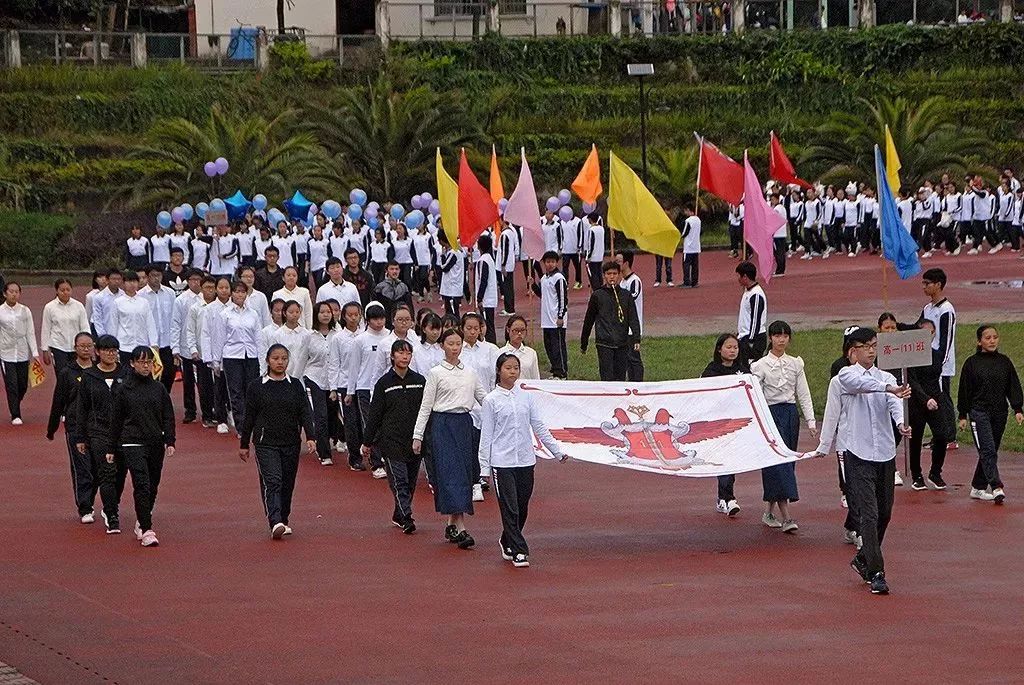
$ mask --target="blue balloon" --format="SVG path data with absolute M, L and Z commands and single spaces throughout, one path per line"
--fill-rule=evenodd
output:
M 223 211 L 226 209 L 226 205 L 223 199 L 218 198 L 214 198 L 209 204 L 209 209 L 216 211 Z
M 405 211 L 404 207 L 400 204 L 395 203 L 390 210 L 390 215 L 394 220 L 398 221 L 402 219 L 405 215 Z
M 275 208 L 271 208 L 268 213 L 268 222 L 272 229 L 276 229 L 277 224 L 281 221 L 286 221 L 287 219 L 283 213 L 279 210 Z
M 367 219 L 367 224 L 370 229 L 375 230 L 381 226 L 381 221 L 378 217 L 374 216 Z
M 200 219 L 204 219 L 209 208 L 208 204 L 204 202 L 199 202 L 195 208 L 195 212 Z
M 172 222 L 172 218 L 170 213 L 166 211 L 160 211 L 157 216 L 157 224 L 164 229 L 169 228 Z
M 368 197 L 365 191 L 357 188 L 351 191 L 349 198 L 351 203 L 361 207 L 366 205 Z
M 327 200 L 322 205 L 321 210 L 327 218 L 333 220 L 338 218 L 341 213 L 341 205 L 337 202 L 333 200 Z
M 406 215 L 405 220 L 406 227 L 410 230 L 416 230 L 424 223 L 425 219 L 423 212 L 417 209 Z
M 258 194 L 253 197 L 252 202 L 252 206 L 257 210 L 265 210 L 267 206 L 268 202 L 266 197 L 262 194 Z
M 183 220 L 187 221 L 192 219 L 194 214 L 194 210 L 192 206 L 188 203 L 184 203 L 179 207 L 182 211 Z
M 362 207 L 358 204 L 351 204 L 348 209 L 348 217 L 353 220 L 358 220 L 362 217 L 363 213 Z

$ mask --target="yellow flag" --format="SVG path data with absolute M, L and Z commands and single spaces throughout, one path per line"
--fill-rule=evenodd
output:
M 680 233 L 657 200 L 645 186 L 635 172 L 612 152 L 609 165 L 608 226 L 621 231 L 625 236 L 633 240 L 640 248 L 652 253 L 671 258 L 674 254 L 680 238 Z
M 453 249 L 457 249 L 459 245 L 458 198 L 458 185 L 445 170 L 439 148 L 436 150 L 436 167 L 437 199 L 440 205 L 440 209 L 443 229 L 450 245 Z
M 29 371 L 29 389 L 34 388 L 45 382 L 46 375 L 44 367 L 37 359 L 33 359 Z
M 885 127 L 885 138 L 887 179 L 892 193 L 894 197 L 898 197 L 901 186 L 899 174 L 901 167 L 901 163 L 888 124 Z
M 155 346 L 151 348 L 154 355 L 152 367 L 152 376 L 154 380 L 160 380 L 163 370 L 163 365 L 159 353 L 159 349 Z

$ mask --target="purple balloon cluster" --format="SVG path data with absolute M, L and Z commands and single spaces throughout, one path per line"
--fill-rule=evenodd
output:
M 547 210 L 558 215 L 561 220 L 566 221 L 571 221 L 575 213 L 569 203 L 571 199 L 571 192 L 567 189 L 561 189 L 556 196 L 549 197 L 545 205 Z
M 204 164 L 204 172 L 207 177 L 212 178 L 219 175 L 223 176 L 228 172 L 229 168 L 228 160 L 223 157 L 219 157 L 213 161 L 209 161 Z

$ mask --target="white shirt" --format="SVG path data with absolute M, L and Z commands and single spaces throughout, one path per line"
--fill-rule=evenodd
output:
M 769 351 L 765 356 L 751 363 L 751 373 L 760 380 L 766 401 L 770 405 L 788 403 L 797 403 L 809 427 L 816 427 L 811 396 L 804 370 L 804 363 L 802 358 L 784 354 L 780 357 Z
M 44 306 L 42 315 L 41 334 L 41 342 L 43 349 L 55 349 L 67 352 L 74 352 L 74 340 L 78 333 L 85 332 L 91 332 L 85 306 L 81 302 L 70 298 L 66 304 L 61 302 L 59 298 L 55 298 Z
M 281 299 L 286 302 L 294 301 L 300 303 L 302 310 L 301 315 L 300 324 L 307 329 L 312 329 L 313 313 L 313 304 L 308 289 L 301 286 L 297 286 L 292 290 L 288 290 L 286 286 L 274 292 L 271 300 L 277 299 Z
M 489 476 L 492 468 L 509 468 L 533 466 L 536 462 L 533 434 L 537 436 L 543 446 L 555 457 L 561 457 L 563 451 L 541 419 L 532 395 L 528 393 L 497 387 L 483 399 L 481 414 L 481 435 L 478 456 L 481 468 L 481 475 Z
M 551 251 L 560 252 L 558 233 L 560 226 L 560 220 L 554 217 L 549 223 L 546 218 L 542 218 L 541 223 L 545 246 L 545 251 Z
M 894 375 L 874 367 L 865 369 L 860 363 L 843 368 L 831 383 L 836 383 L 842 401 L 838 426 L 835 432 L 835 446 L 838 451 L 851 452 L 859 458 L 867 461 L 884 462 L 894 458 L 896 447 L 890 419 L 898 424 L 903 424 L 903 410 L 901 401 L 885 391 L 888 385 L 897 385 Z M 831 451 L 833 436 L 830 425 L 828 433 L 823 429 L 818 451 L 824 455 Z
M 93 306 L 95 298 L 103 291 L 100 289 L 92 289 L 86 294 L 85 301 L 85 307 L 88 319 L 91 323 L 93 312 Z
M 442 270 L 439 294 L 444 297 L 462 297 L 464 293 L 465 272 L 467 256 L 465 250 L 461 248 L 457 250 L 449 250 L 441 257 L 441 266 Z M 449 267 L 446 272 L 445 267 Z
M 170 259 L 170 247 L 171 239 L 169 235 L 155 235 L 150 238 L 151 254 L 151 258 L 153 262 L 169 263 Z
M 439 343 L 421 343 L 421 344 L 414 357 L 411 368 L 425 377 L 433 367 L 441 363 L 444 359 L 444 353 L 443 349 Z
M 376 369 L 374 362 L 378 350 L 382 343 L 391 333 L 390 329 L 384 328 L 376 332 L 368 328 L 355 338 L 349 351 L 348 358 L 348 384 L 346 388 L 348 395 L 355 395 L 357 390 L 372 390 L 379 376 L 374 376 Z
M 579 218 L 575 217 L 569 221 L 560 221 L 561 235 L 561 252 L 564 254 L 575 254 L 579 252 L 580 244 L 580 231 L 581 227 Z
M 374 379 L 373 386 L 392 366 L 390 356 L 391 348 L 395 341 L 399 340 L 398 336 L 392 331 L 385 337 L 381 341 L 377 346 L 377 350 L 370 362 L 373 367 L 372 375 Z M 415 365 L 421 346 L 420 339 L 416 336 L 414 331 L 410 329 L 403 340 L 409 343 L 413 349 L 411 365 Z
M 39 355 L 38 350 L 32 313 L 28 307 L 19 303 L 12 307 L 4 301 L 0 305 L 0 360 L 7 362 L 24 362 Z
M 491 254 L 483 254 L 475 265 L 475 284 L 477 289 L 478 301 L 479 306 L 485 308 L 497 308 L 498 300 L 497 273 L 494 260 Z M 481 283 L 483 283 L 483 276 L 486 271 L 487 276 L 483 294 L 480 297 L 479 288 Z
M 336 301 L 342 308 L 350 301 L 361 305 L 361 300 L 358 290 L 355 285 L 343 279 L 340 283 L 336 284 L 332 281 L 328 281 L 318 288 L 316 295 L 316 301 L 317 303 L 332 299 Z
M 129 237 L 126 241 L 127 248 L 129 253 L 132 257 L 148 257 L 149 253 L 149 239 L 141 235 L 139 238 L 135 238 Z
M 283 236 L 277 235 L 271 238 L 271 242 L 279 251 L 279 256 L 278 267 L 282 269 L 295 265 L 295 261 L 293 253 L 295 242 L 294 236 L 290 235 Z
M 272 322 L 269 306 L 265 294 L 254 288 L 248 295 L 245 304 L 246 307 L 254 311 L 259 316 L 261 328 L 268 325 Z
M 161 286 L 157 292 L 147 285 L 137 293 L 149 302 L 157 330 L 157 339 L 154 344 L 160 348 L 172 348 L 174 341 L 174 329 L 173 325 L 176 297 L 173 290 L 169 287 Z
M 784 223 L 777 229 L 773 235 L 773 238 L 787 238 L 788 222 L 788 218 L 785 206 L 781 203 L 771 208 L 784 220 Z
M 113 333 L 110 321 L 114 300 L 120 296 L 124 295 L 124 291 L 120 289 L 115 293 L 107 287 L 98 293 L 93 300 L 93 310 L 91 322 L 95 328 L 97 336 Z
M 394 258 L 397 263 L 401 265 L 413 264 L 413 260 L 411 252 L 412 242 L 409 238 L 402 239 L 394 238 L 390 241 L 394 250 Z
M 203 299 L 201 293 L 195 293 L 190 290 L 186 290 L 176 298 L 172 324 L 173 338 L 171 347 L 172 353 L 190 357 L 188 338 L 188 328 L 190 321 L 190 313 L 193 306 Z
M 692 254 L 701 252 L 701 248 L 700 237 L 702 225 L 699 217 L 695 215 L 688 217 L 685 221 L 685 228 L 686 234 L 683 240 L 683 250 L 684 254 Z
M 210 347 L 203 350 L 204 360 L 221 367 L 223 359 L 234 359 L 257 358 L 258 352 L 260 330 L 259 319 L 255 312 L 245 307 L 238 307 L 231 300 L 218 312 L 214 306 L 205 324 L 209 329 Z
M 209 303 L 200 295 L 188 310 L 186 329 L 186 343 L 185 350 L 190 358 L 197 353 L 201 361 L 203 357 L 202 352 L 203 346 L 203 328 L 205 324 L 206 313 L 210 304 L 216 303 L 220 304 L 216 298 Z M 224 308 L 221 304 L 219 309 Z
M 752 340 L 755 336 L 766 333 L 767 327 L 767 302 L 765 294 L 760 285 L 756 285 L 744 290 L 741 301 L 737 327 L 739 339 L 747 338 Z
M 476 373 L 461 362 L 455 367 L 446 361 L 442 361 L 427 374 L 423 397 L 413 433 L 414 439 L 422 440 L 427 422 L 432 412 L 459 413 L 468 413 L 485 398 L 486 393 Z
M 341 327 L 331 340 L 329 352 L 331 356 L 330 365 L 335 375 L 330 380 L 332 389 L 339 391 L 346 390 L 348 386 L 349 356 L 356 339 L 361 332 L 360 330 L 352 331 L 345 327 Z
M 322 271 L 326 266 L 330 244 L 328 238 L 323 238 L 319 240 L 312 238 L 308 242 L 309 268 L 311 272 Z
M 936 304 L 929 303 L 924 306 L 921 316 L 933 323 L 936 332 L 932 340 L 932 350 L 940 350 L 945 343 L 945 354 L 941 374 L 945 377 L 953 377 L 956 373 L 955 339 L 956 333 L 956 311 L 948 299 L 944 298 Z M 947 339 L 942 341 L 943 329 L 942 321 L 945 316 L 948 322 Z
M 524 343 L 515 349 L 510 343 L 499 349 L 495 359 L 502 354 L 511 354 L 517 357 L 520 361 L 520 378 L 526 380 L 540 380 L 539 362 L 537 352 Z
M 131 352 L 136 346 L 158 346 L 159 336 L 152 307 L 147 299 L 139 293 L 130 297 L 126 294 L 114 300 L 110 320 L 110 333 L 118 339 L 120 351 L 125 352 Z
M 596 222 L 589 226 L 588 232 L 586 261 L 599 263 L 604 260 L 605 252 L 605 229 L 602 223 Z
M 277 344 L 283 345 L 288 349 L 289 355 L 287 374 L 294 378 L 299 379 L 303 376 L 308 358 L 309 339 L 311 331 L 298 325 L 293 329 L 283 324 L 273 334 L 270 340 L 270 345 Z

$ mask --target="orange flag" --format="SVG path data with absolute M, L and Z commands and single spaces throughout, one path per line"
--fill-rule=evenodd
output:
M 498 215 L 496 203 L 474 174 L 468 163 L 464 148 L 461 154 L 458 178 L 459 194 L 458 198 L 459 228 L 460 243 L 465 247 L 472 248 L 483 231 L 490 225 L 498 221 Z
M 495 147 L 492 143 L 492 152 L 489 183 L 490 187 L 490 196 L 496 206 L 504 197 L 504 191 L 497 160 Z M 501 228 L 500 220 L 494 223 L 495 237 L 495 241 L 499 237 Z
M 45 382 L 46 374 L 43 366 L 38 359 L 33 359 L 29 369 L 29 388 L 34 388 Z
M 585 202 L 595 204 L 599 195 L 603 193 L 603 188 L 600 177 L 600 171 L 599 158 L 596 144 L 592 144 L 592 149 L 580 172 L 572 184 L 573 191 Z

